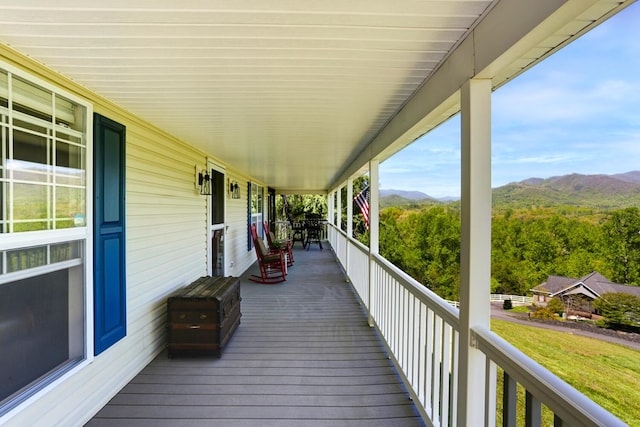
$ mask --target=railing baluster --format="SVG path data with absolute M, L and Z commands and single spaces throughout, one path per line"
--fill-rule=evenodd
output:
M 407 294 L 405 289 L 399 286 L 399 301 L 400 305 L 398 307 L 399 326 L 398 331 L 398 350 L 397 357 L 402 370 L 406 373 L 407 365 L 406 361 L 407 351 L 407 338 L 406 321 L 407 315 L 406 310 L 407 306 L 406 304 Z
M 495 427 L 496 423 L 497 399 L 497 365 L 490 359 L 486 357 L 485 382 L 486 405 L 485 412 L 485 427 Z
M 518 383 L 538 399 L 543 404 L 554 413 L 554 425 L 606 426 L 610 427 L 627 425 L 620 420 L 537 363 L 529 358 L 511 344 L 487 329 L 476 327 L 473 331 L 473 339 L 477 348 L 503 368 L 511 380 Z M 503 404 L 507 405 L 506 395 Z
M 450 404 L 451 408 L 451 426 L 457 426 L 458 424 L 457 418 L 458 396 L 458 384 L 459 372 L 457 368 L 459 365 L 459 333 L 456 329 L 452 327 L 453 331 L 452 352 L 452 385 L 451 400 Z M 492 425 L 487 427 L 493 427 Z
M 416 377 L 415 376 L 415 359 L 416 355 L 415 340 L 415 326 L 414 322 L 415 316 L 415 307 L 416 301 L 414 297 L 409 294 L 409 300 L 407 320 L 408 329 L 407 338 L 408 342 L 407 349 L 407 377 L 411 384 L 415 384 Z
M 447 324 L 443 322 L 443 346 L 442 369 L 442 394 L 441 398 L 442 402 L 442 425 L 445 426 L 449 425 L 450 403 L 451 382 L 452 378 L 451 371 L 451 327 Z
M 517 390 L 517 384 L 515 380 L 508 375 L 507 371 L 504 371 L 503 382 L 503 427 L 516 427 Z
M 442 337 L 442 319 L 436 315 L 434 325 L 434 367 L 433 371 L 434 383 L 434 393 L 433 398 L 434 414 L 433 419 L 439 423 L 441 415 L 441 403 L 442 381 L 442 344 L 443 346 Z
M 427 403 L 426 410 L 433 421 L 434 417 L 433 410 L 433 399 L 434 377 L 433 373 L 434 369 L 434 352 L 433 348 L 434 338 L 434 312 L 430 309 L 428 309 L 426 327 L 426 331 L 427 335 L 426 340 L 426 383 L 425 400 Z
M 556 414 L 554 414 L 554 427 L 564 427 L 565 425 L 564 421 Z
M 397 290 L 393 283 L 388 283 L 391 292 L 390 299 L 390 305 L 389 310 L 390 314 L 389 335 L 389 345 L 393 353 L 397 354 L 396 340 L 397 334 L 396 324 L 397 314 L 397 310 L 393 310 L 394 307 L 396 307 L 397 301 L 396 294 L 397 296 Z
M 353 288 L 365 305 L 369 303 L 369 271 L 372 272 L 372 292 L 371 307 L 366 307 L 413 397 L 420 401 L 420 410 L 429 425 L 457 425 L 459 350 L 464 343 L 459 343 L 459 311 L 378 255 L 373 256 L 371 268 L 368 249 L 332 226 L 329 237 L 340 261 L 344 263 L 346 258 L 355 265 L 343 266 L 349 274 Z M 621 426 L 625 424 L 517 350 L 490 330 L 476 327 L 472 329 L 473 345 L 486 355 L 486 406 L 484 414 L 476 414 L 478 422 L 490 427 L 496 427 L 496 391 L 497 365 L 505 370 L 505 387 L 503 424 L 509 426 L 516 424 L 517 389 L 521 386 L 527 391 L 525 417 L 527 425 L 540 426 L 542 403 L 554 413 L 554 425 Z M 505 295 L 498 295 L 502 299 L 521 300 Z
M 539 427 L 542 423 L 542 419 L 541 402 L 537 399 L 527 390 L 525 397 L 525 427 Z
M 419 308 L 419 338 L 417 346 L 418 356 L 418 375 L 416 387 L 418 398 L 423 407 L 426 407 L 425 391 L 426 383 L 425 379 L 427 378 L 426 373 L 426 362 L 427 364 L 426 355 L 426 341 L 428 337 L 426 326 L 427 324 L 427 308 L 425 304 L 420 303 Z
M 410 296 L 408 291 L 403 288 L 402 291 L 403 296 L 402 313 L 402 325 L 403 327 L 401 332 L 402 342 L 402 358 L 404 366 L 404 371 L 408 373 L 410 368 L 409 362 L 410 346 L 410 330 L 409 320 L 410 312 Z

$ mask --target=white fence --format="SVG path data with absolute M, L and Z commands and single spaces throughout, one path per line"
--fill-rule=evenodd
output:
M 429 426 L 457 426 L 458 386 L 460 370 L 458 361 L 460 348 L 459 321 L 459 310 L 430 291 L 380 256 L 370 256 L 367 248 L 329 225 L 328 238 L 356 293 L 369 314 L 371 324 L 376 327 L 407 388 Z M 542 404 L 554 412 L 554 425 L 609 426 L 621 426 L 625 424 L 529 358 L 489 330 L 472 329 L 473 344 L 486 355 L 486 403 L 483 414 L 471 414 L 470 419 L 479 420 L 479 425 L 495 426 L 496 416 L 496 378 L 497 366 L 504 371 L 503 425 L 516 425 L 516 388 L 519 383 L 526 391 L 526 424 L 532 426 L 542 426 Z
M 492 294 L 490 296 L 490 302 L 502 302 L 506 300 L 511 300 L 513 305 L 529 305 L 533 303 L 533 297 L 522 296 L 516 295 Z M 446 302 L 454 307 L 459 308 L 461 304 L 457 301 L 449 300 L 444 300 Z
M 507 300 L 511 300 L 513 305 L 529 305 L 533 303 L 533 297 L 522 296 L 516 295 L 492 294 L 491 293 L 490 298 L 490 302 L 499 302 Z

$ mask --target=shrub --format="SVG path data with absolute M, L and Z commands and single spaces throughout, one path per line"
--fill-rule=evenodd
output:
M 635 328 L 640 327 L 640 298 L 635 296 L 623 293 L 604 293 L 593 302 L 593 306 L 598 309 L 607 322 L 610 327 L 614 327 L 629 326 Z
M 556 316 L 554 312 L 547 308 L 542 308 L 531 313 L 531 317 L 541 319 L 550 319 L 555 320 Z
M 565 311 L 565 307 L 561 300 L 558 298 L 552 298 L 547 304 L 546 308 L 550 310 L 551 312 L 556 313 L 560 315 Z
M 503 309 L 506 310 L 510 310 L 513 308 L 512 301 L 511 299 L 507 299 L 503 301 Z

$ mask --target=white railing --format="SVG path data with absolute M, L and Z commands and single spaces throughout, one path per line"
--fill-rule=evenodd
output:
M 495 372 L 495 366 L 500 366 L 504 370 L 503 387 L 503 425 L 515 426 L 517 419 L 517 390 L 518 384 L 525 388 L 525 402 L 526 406 L 525 421 L 526 425 L 538 426 L 542 425 L 542 405 L 546 406 L 554 415 L 554 426 L 626 426 L 626 424 L 521 352 L 496 334 L 488 330 L 480 329 L 472 329 L 472 338 L 476 343 L 477 348 L 487 356 L 487 371 Z
M 460 344 L 458 309 L 436 295 L 380 256 L 368 254 L 368 249 L 329 225 L 328 238 L 333 248 L 344 248 L 335 253 L 346 272 L 358 297 L 369 314 L 370 321 L 376 328 L 418 408 L 428 425 L 440 426 L 457 425 L 458 381 L 458 359 Z M 487 361 L 485 413 L 472 415 L 469 419 L 486 420 L 482 424 L 494 426 L 496 417 L 496 366 L 504 370 L 505 392 L 501 403 L 504 425 L 516 425 L 516 387 L 518 383 L 526 389 L 526 422 L 533 427 L 542 425 L 541 409 L 543 404 L 554 413 L 554 425 L 616 426 L 625 424 L 490 331 L 473 329 L 472 333 L 473 345 L 485 354 Z
M 533 297 L 515 295 L 495 294 L 490 294 L 490 302 L 502 302 L 506 300 L 511 300 L 513 305 L 529 305 L 533 303 Z M 458 301 L 451 300 L 444 300 L 449 304 L 459 309 L 460 305 Z
M 369 259 L 368 248 L 356 240 L 349 240 L 344 232 L 337 229 L 331 225 L 328 230 L 328 238 L 333 248 L 338 248 L 338 251 L 334 251 L 339 261 L 343 267 L 347 275 L 349 280 L 360 299 L 366 307 L 369 303 L 369 270 L 370 264 Z
M 533 297 L 524 296 L 516 295 L 492 294 L 491 293 L 490 298 L 490 302 L 498 302 L 507 300 L 511 300 L 513 305 L 529 305 L 533 303 Z
M 282 240 L 287 239 L 291 239 L 292 235 L 291 224 L 289 221 L 275 221 L 275 231 L 274 233 L 277 239 Z
M 339 259 L 343 260 L 347 260 L 347 253 L 348 249 L 347 240 L 343 238 L 344 239 L 338 239 L 336 243 L 335 249 L 334 251 Z M 349 263 L 344 263 L 343 261 L 343 266 L 346 265 L 348 266 Z M 350 276 L 347 271 L 347 276 L 350 277 Z
M 435 425 L 456 425 L 457 387 L 459 327 L 458 310 L 443 300 L 437 298 L 433 293 L 383 258 L 375 255 L 372 288 L 372 302 L 370 314 L 411 392 L 413 400 L 418 402 L 425 416 Z

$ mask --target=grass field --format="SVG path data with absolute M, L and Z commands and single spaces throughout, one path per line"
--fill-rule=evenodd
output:
M 492 330 L 540 364 L 631 426 L 640 426 L 640 352 L 618 345 L 590 338 L 574 335 L 568 332 L 559 332 L 492 319 Z

